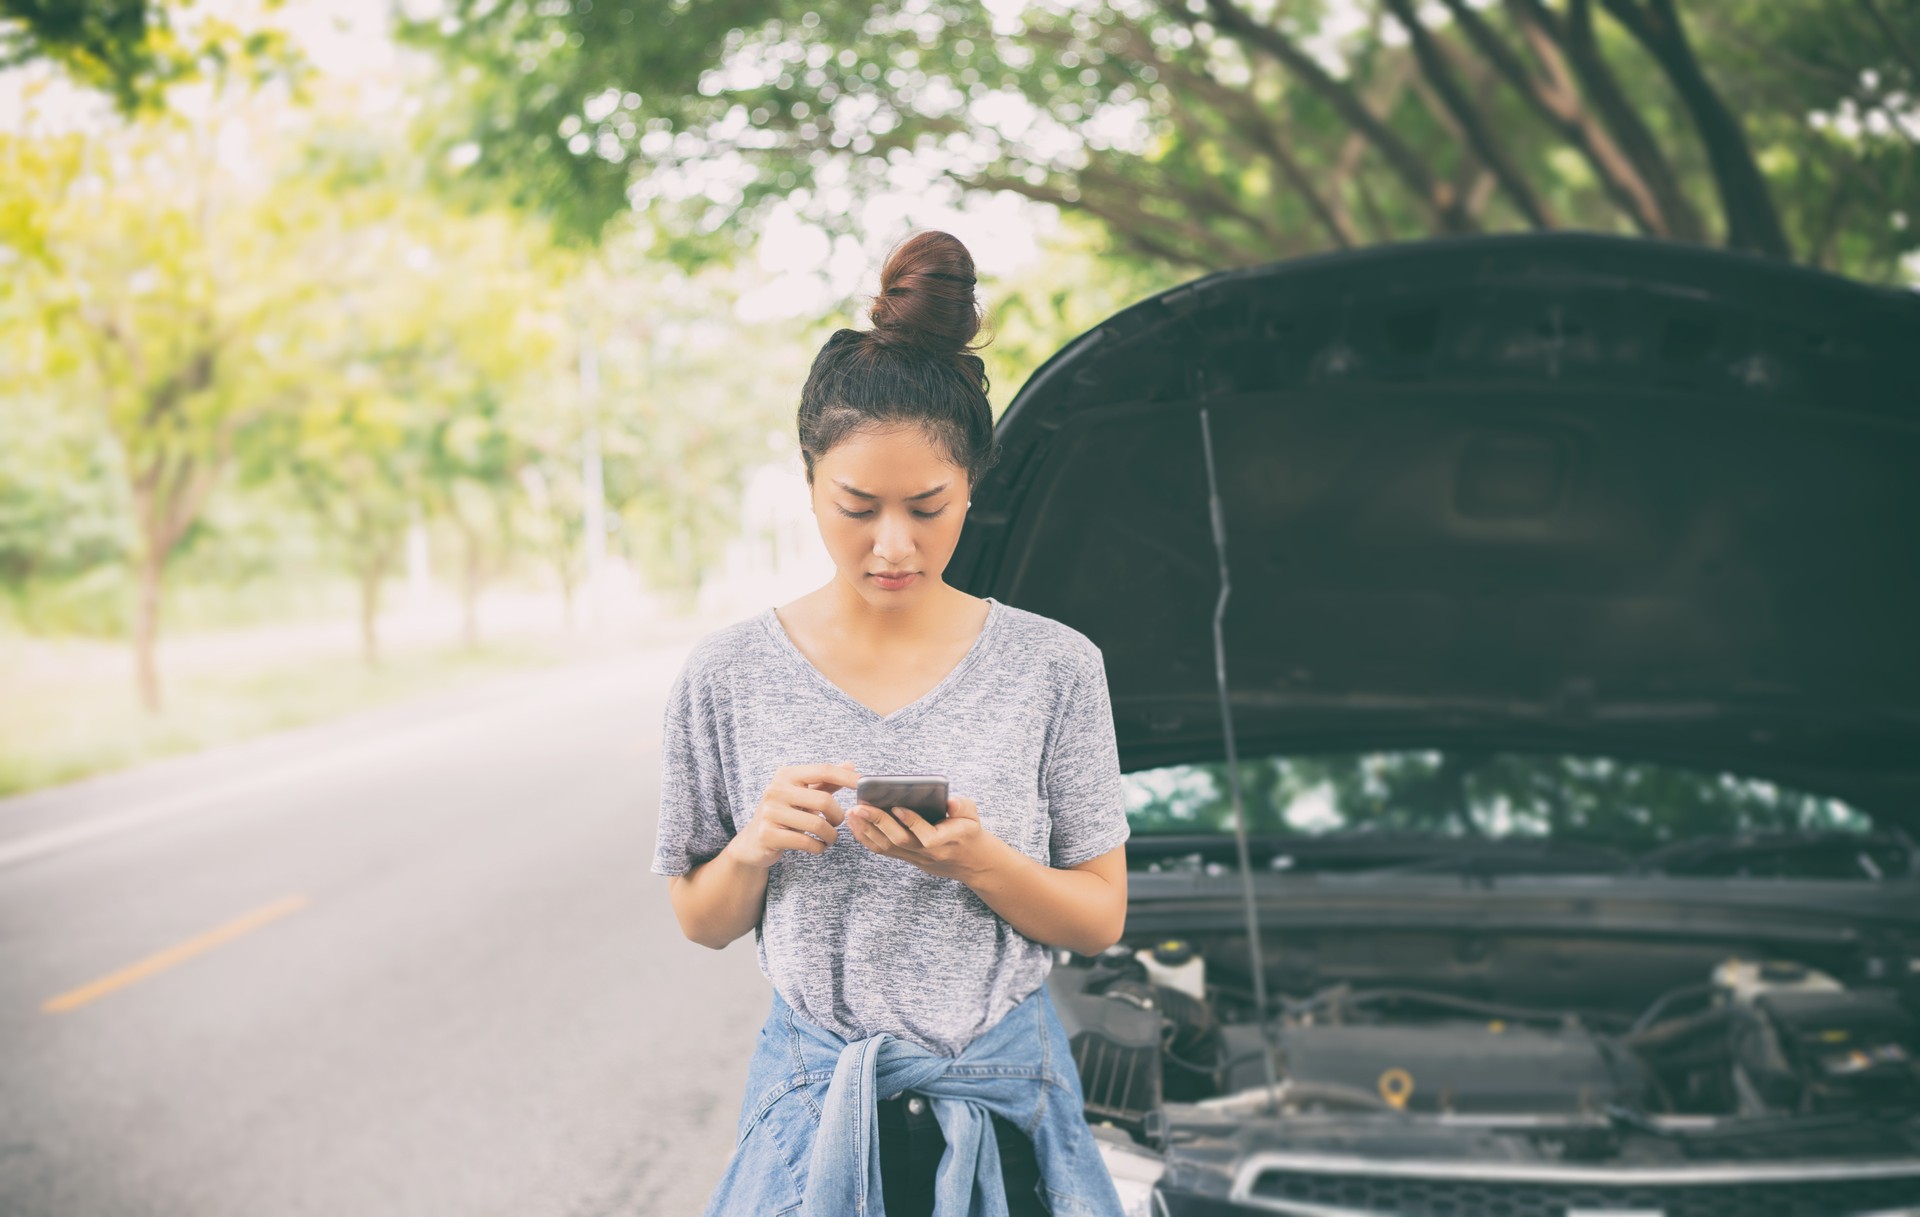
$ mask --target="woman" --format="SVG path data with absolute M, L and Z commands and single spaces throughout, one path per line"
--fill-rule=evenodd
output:
M 1083 1099 L 1066 1039 L 1043 985 L 1056 946 L 1093 954 L 1116 942 L 1125 920 L 1127 823 L 1102 653 L 1082 633 L 1049 618 L 948 587 L 940 577 L 959 539 L 970 490 L 996 457 L 984 365 L 970 344 L 981 327 L 971 256 L 950 234 L 919 232 L 887 258 L 869 331 L 837 330 L 817 355 L 802 394 L 798 429 L 814 511 L 836 573 L 824 587 L 709 634 L 694 647 L 670 691 L 664 718 L 663 789 L 653 872 L 669 876 L 673 909 L 688 938 L 717 949 L 755 930 L 760 964 L 775 993 L 751 1066 L 735 1150 L 708 1214 L 937 1214 L 1118 1214 L 1118 1201 L 1082 1112 Z M 857 805 L 851 795 L 861 774 L 946 774 L 951 795 L 945 820 L 932 825 L 910 811 Z

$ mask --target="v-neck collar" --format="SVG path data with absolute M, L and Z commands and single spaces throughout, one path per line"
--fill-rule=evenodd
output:
M 773 606 L 762 611 L 761 619 L 777 647 L 793 659 L 832 696 L 844 702 L 875 723 L 892 727 L 916 717 L 937 702 L 943 693 L 957 682 L 982 654 L 1004 615 L 1004 605 L 992 596 L 986 596 L 990 611 L 970 648 L 936 685 L 918 698 L 888 714 L 882 715 L 826 677 L 799 649 L 787 633 Z

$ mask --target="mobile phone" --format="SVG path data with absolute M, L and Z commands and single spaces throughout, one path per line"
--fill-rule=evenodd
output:
M 859 802 L 882 809 L 891 814 L 894 807 L 908 807 L 929 824 L 937 824 L 947 816 L 948 780 L 944 775 L 884 775 L 861 777 L 857 783 L 856 796 Z

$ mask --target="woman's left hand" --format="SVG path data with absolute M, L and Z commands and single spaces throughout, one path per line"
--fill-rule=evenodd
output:
M 861 802 L 848 813 L 845 822 L 857 840 L 875 853 L 902 859 L 931 874 L 968 883 L 991 866 L 995 853 L 1005 845 L 983 828 L 974 799 L 956 796 L 949 798 L 946 818 L 940 824 L 930 824 L 908 808 L 895 808 L 898 819 L 881 809 Z

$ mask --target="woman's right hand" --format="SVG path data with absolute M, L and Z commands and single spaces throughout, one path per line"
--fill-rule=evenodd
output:
M 786 851 L 797 850 L 821 855 L 837 838 L 837 829 L 846 814 L 833 797 L 833 790 L 855 788 L 860 776 L 850 763 L 785 766 L 777 770 L 748 823 L 731 840 L 726 848 L 740 864 L 759 869 L 770 869 Z

